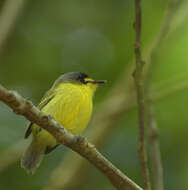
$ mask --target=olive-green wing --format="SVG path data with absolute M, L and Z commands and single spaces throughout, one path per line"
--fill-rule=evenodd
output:
M 38 107 L 41 111 L 55 96 L 56 94 L 56 92 L 51 89 L 47 92 L 46 93 L 43 98 L 42 98 L 40 103 L 39 103 Z M 28 138 L 32 131 L 32 127 L 33 123 L 30 123 L 25 133 L 25 134 L 24 138 Z
M 52 90 L 49 90 L 44 96 L 41 100 L 38 106 L 36 106 L 40 109 L 38 110 L 42 110 L 55 96 L 56 94 L 57 93 L 52 91 Z

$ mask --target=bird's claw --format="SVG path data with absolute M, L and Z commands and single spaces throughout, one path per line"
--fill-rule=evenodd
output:
M 50 119 L 54 119 L 52 115 L 49 114 L 48 117 Z
M 83 143 L 84 142 L 86 138 L 80 135 L 75 135 L 75 142 L 81 144 L 79 143 Z

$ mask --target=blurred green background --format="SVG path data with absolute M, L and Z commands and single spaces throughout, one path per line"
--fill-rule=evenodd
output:
M 14 89 L 22 95 L 37 104 L 45 91 L 49 89 L 55 79 L 61 74 L 72 71 L 82 71 L 97 79 L 105 79 L 109 82 L 97 91 L 94 101 L 96 113 L 102 103 L 109 97 L 114 86 L 120 82 L 120 78 L 131 70 L 133 59 L 134 32 L 132 28 L 134 17 L 134 5 L 132 0 L 102 0 L 91 0 L 87 1 L 77 0 L 52 1 L 48 0 L 27 0 L 22 8 L 14 26 L 0 51 L 0 82 L 9 89 Z M 188 5 L 187 1 L 181 1 L 181 5 L 173 19 L 170 31 L 162 46 L 158 50 L 158 54 L 152 80 L 154 96 L 160 94 L 154 102 L 155 115 L 159 128 L 162 159 L 164 168 L 165 190 L 188 189 L 188 153 L 187 149 L 188 121 L 187 113 L 188 101 L 188 27 Z M 59 148 L 46 157 L 35 175 L 28 175 L 20 166 L 18 150 L 16 145 L 19 141 L 18 149 L 30 142 L 23 140 L 27 122 L 23 117 L 17 116 L 4 104 L 0 102 L 0 190 L 41 190 L 47 185 L 53 171 L 62 160 L 67 151 L 67 147 Z M 127 110 L 113 128 L 113 134 L 102 140 L 100 151 L 132 179 L 142 186 L 140 168 L 137 153 L 137 141 L 138 137 L 137 120 L 137 111 L 134 106 Z M 168 1 L 160 0 L 143 0 L 143 49 L 145 59 L 152 43 L 158 34 L 167 9 Z M 76 189 L 83 190 L 99 188 L 105 190 L 114 189 L 105 177 L 91 165 L 84 180 Z M 3 13 L 7 0 L 0 2 L 0 14 Z M 122 86 L 122 91 L 128 81 L 125 80 Z M 10 1 L 13 5 L 18 2 Z

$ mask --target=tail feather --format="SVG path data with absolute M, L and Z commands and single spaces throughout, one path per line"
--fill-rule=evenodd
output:
M 45 147 L 43 146 L 38 145 L 36 142 L 32 141 L 31 143 L 25 152 L 21 160 L 21 167 L 24 168 L 28 173 L 32 172 L 30 173 L 34 174 L 36 170 L 39 166 L 43 158 L 45 150 Z

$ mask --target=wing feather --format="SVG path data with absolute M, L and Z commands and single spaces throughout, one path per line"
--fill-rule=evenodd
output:
M 54 91 L 51 89 L 48 91 L 47 91 L 41 100 L 38 106 L 36 106 L 40 109 L 38 110 L 41 110 L 55 97 L 56 93 L 56 91 Z M 24 138 L 28 138 L 30 135 L 32 131 L 32 127 L 33 123 L 30 123 L 25 133 L 25 134 Z

